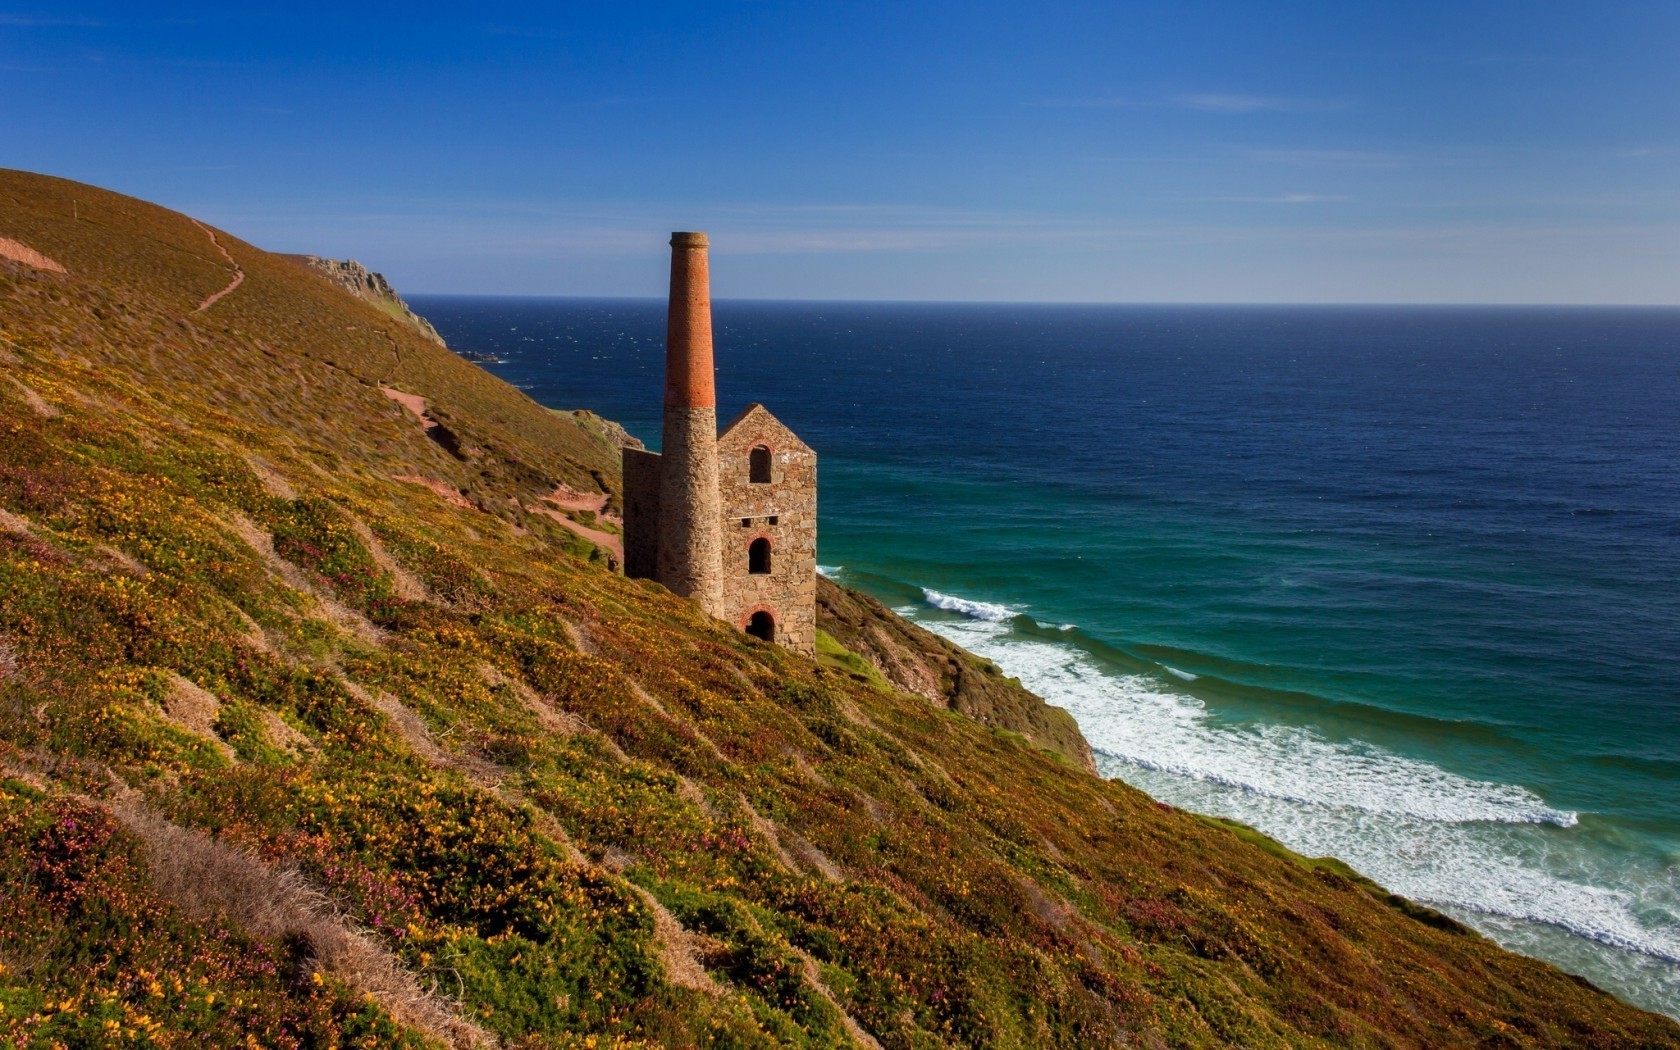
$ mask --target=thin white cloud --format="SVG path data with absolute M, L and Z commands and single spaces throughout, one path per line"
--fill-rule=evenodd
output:
M 1519 65 L 1548 67 L 1580 65 L 1583 59 L 1576 57 L 1529 54 L 1487 53 L 1484 54 L 1441 59 L 1437 61 L 1469 67 Z
M 1347 108 L 1347 103 L 1333 100 L 1292 98 L 1238 93 L 1206 92 L 1181 94 L 1171 100 L 1175 106 L 1209 113 L 1226 114 L 1246 114 L 1260 112 L 1325 112 Z
M 1217 201 L 1233 203 L 1256 203 L 1296 205 L 1300 204 L 1345 202 L 1351 200 L 1348 196 L 1342 195 L 1315 193 L 1286 193 L 1288 194 L 1253 196 L 1228 196 L 1212 198 Z
M 1245 151 L 1248 158 L 1259 162 L 1315 166 L 1367 168 L 1390 168 L 1409 163 L 1411 159 L 1405 155 L 1391 152 L 1362 150 L 1285 148 L 1281 149 L 1262 149 Z
M 526 198 L 459 200 L 421 196 L 393 202 L 404 211 L 377 213 L 383 215 L 403 214 L 418 217 L 451 214 L 525 223 L 547 221 L 577 222 L 586 220 L 615 228 L 621 223 L 644 231 L 657 228 L 659 215 L 689 216 L 687 221 L 726 224 L 735 229 L 773 229 L 784 228 L 848 230 L 858 228 L 969 228 L 973 227 L 1043 229 L 1085 221 L 1037 212 L 966 209 L 924 204 L 874 201 L 827 201 L 760 203 L 665 200 L 646 201 L 633 206 L 604 202 L 556 201 Z
M 463 254 L 474 257 L 638 257 L 657 250 L 664 237 L 658 231 L 680 224 L 705 229 L 735 255 L 830 255 L 940 252 L 988 244 L 1093 243 L 1142 233 L 1084 217 L 962 210 L 899 204 L 829 203 L 768 205 L 659 203 L 630 210 L 611 205 L 526 205 L 516 202 L 485 202 L 444 215 L 412 201 L 406 209 L 315 217 L 319 226 L 332 229 L 334 238 L 344 238 L 346 230 L 357 230 L 356 239 L 388 237 L 391 230 L 424 231 L 425 252 L 441 244 L 463 243 Z M 287 226 L 284 215 L 247 212 L 242 215 L 205 205 L 197 210 L 224 225 Z M 297 246 L 296 231 L 288 231 L 287 245 Z
M 1282 100 L 1252 95 L 1217 93 L 1196 93 L 1177 96 L 1174 102 L 1181 107 L 1207 112 L 1237 114 L 1286 108 Z
M 1143 98 L 1119 94 L 1041 99 L 1029 104 L 1042 108 L 1133 109 L 1168 108 L 1185 109 L 1208 113 L 1237 115 L 1271 111 L 1287 113 L 1326 112 L 1348 108 L 1346 101 L 1293 98 L 1240 93 L 1210 92 L 1192 92 L 1163 97 Z
M 1064 98 L 1039 100 L 1031 105 L 1048 108 L 1135 108 L 1146 104 L 1124 96 L 1115 95 L 1080 98 Z
M 918 222 L 953 220 L 961 213 L 923 212 L 911 206 L 818 203 L 759 210 L 733 203 L 714 207 L 666 202 L 651 206 L 579 202 L 538 222 L 525 212 L 350 211 L 340 214 L 247 213 L 204 207 L 187 209 L 268 247 L 358 258 L 393 276 L 406 291 L 512 294 L 658 295 L 664 292 L 664 231 L 684 224 L 691 213 L 711 234 L 731 296 L 1084 300 L 1394 302 L 1675 302 L 1673 287 L 1660 281 L 1679 261 L 1680 227 L 1673 223 L 1445 222 L 1425 227 L 1361 222 L 1355 209 L 1337 209 L 1338 222 L 1286 207 L 1270 223 L 1220 221 L 1209 208 L 1198 222 L 1135 224 L 1100 216 L 1046 216 L 1042 229 L 1014 226 L 1026 213 L 975 211 L 971 227 L 929 228 Z M 1078 262 L 1063 271 L 1003 263 L 979 273 L 953 258 L 1018 259 L 1024 247 Z M 823 225 L 853 215 L 856 225 Z
M 533 26 L 522 26 L 497 23 L 492 23 L 481 26 L 481 30 L 485 35 L 542 40 L 557 40 L 576 37 L 575 31 Z
M 107 24 L 100 20 L 83 17 L 50 17 L 0 12 L 0 26 L 19 28 L 61 27 L 90 28 L 103 28 Z

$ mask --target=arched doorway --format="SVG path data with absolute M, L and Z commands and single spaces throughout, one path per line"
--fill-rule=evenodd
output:
M 753 540 L 749 547 L 749 574 L 770 574 L 772 570 L 772 545 L 770 539 L 761 536 Z
M 768 611 L 764 610 L 754 611 L 750 617 L 745 628 L 746 633 L 767 642 L 775 642 L 775 623 L 773 615 Z

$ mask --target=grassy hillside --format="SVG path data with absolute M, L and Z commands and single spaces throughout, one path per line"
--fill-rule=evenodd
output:
M 955 710 L 986 725 L 1017 732 L 1037 746 L 1056 752 L 1087 771 L 1096 772 L 1093 756 L 1073 717 L 1065 710 L 1047 704 L 1011 678 L 1006 677 L 996 665 L 895 614 L 874 599 L 824 579 L 818 579 L 818 628 L 845 649 L 847 655 L 863 664 L 859 670 L 867 681 L 871 669 L 890 685 Z
M 594 548 L 530 509 L 557 483 L 613 493 L 614 453 L 602 442 L 291 263 L 147 204 L 59 180 L 0 172 L 0 233 L 64 265 L 64 274 L 0 260 L 0 1046 L 531 1046 L 1680 1046 L 1680 1029 L 1350 876 L 1176 810 L 830 656 L 825 667 L 711 622 L 655 585 L 609 573 Z M 454 450 L 380 389 L 423 395 Z
M 220 231 L 214 235 L 182 217 L 143 202 L 62 180 L 0 173 L 0 225 L 4 234 L 67 266 L 79 308 L 18 316 L 7 330 L 20 349 L 51 346 L 100 368 L 119 371 L 141 390 L 188 395 L 202 408 L 259 428 L 331 471 L 338 460 L 397 474 L 408 472 L 445 482 L 487 507 L 555 482 L 610 491 L 618 474 L 617 451 L 435 344 L 371 304 L 350 298 L 342 289 L 286 257 L 260 251 Z M 434 417 L 456 435 L 457 455 L 411 428 L 387 426 L 402 413 L 380 393 L 381 385 L 425 396 Z M 228 284 L 233 273 L 217 242 L 247 276 L 240 288 L 200 314 L 195 306 Z M 498 505 L 491 512 L 518 519 Z

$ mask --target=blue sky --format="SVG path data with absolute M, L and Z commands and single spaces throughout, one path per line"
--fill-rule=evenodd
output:
M 420 4 L 12 4 L 0 0 L 0 163 L 95 183 L 190 212 L 266 248 L 360 258 L 406 291 L 582 295 L 661 295 L 670 229 L 710 231 L 716 294 L 726 297 L 1265 302 L 1680 302 L 1680 3 L 1345 3 L 470 4 L 441 15 Z

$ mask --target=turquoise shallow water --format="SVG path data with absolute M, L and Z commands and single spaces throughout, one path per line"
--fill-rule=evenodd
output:
M 1680 1016 L 1680 310 L 1121 307 L 723 302 L 716 308 L 722 412 L 762 399 L 821 453 L 821 562 L 834 574 L 999 663 L 1078 718 L 1104 769 L 1178 805 L 1241 818 L 1306 853 L 1339 855 L 1396 891 L 1448 910 L 1506 943 L 1557 962 L 1649 1007 Z M 501 354 L 493 370 L 554 407 L 588 406 L 656 438 L 663 329 L 662 302 L 436 298 L 416 303 L 457 348 Z

